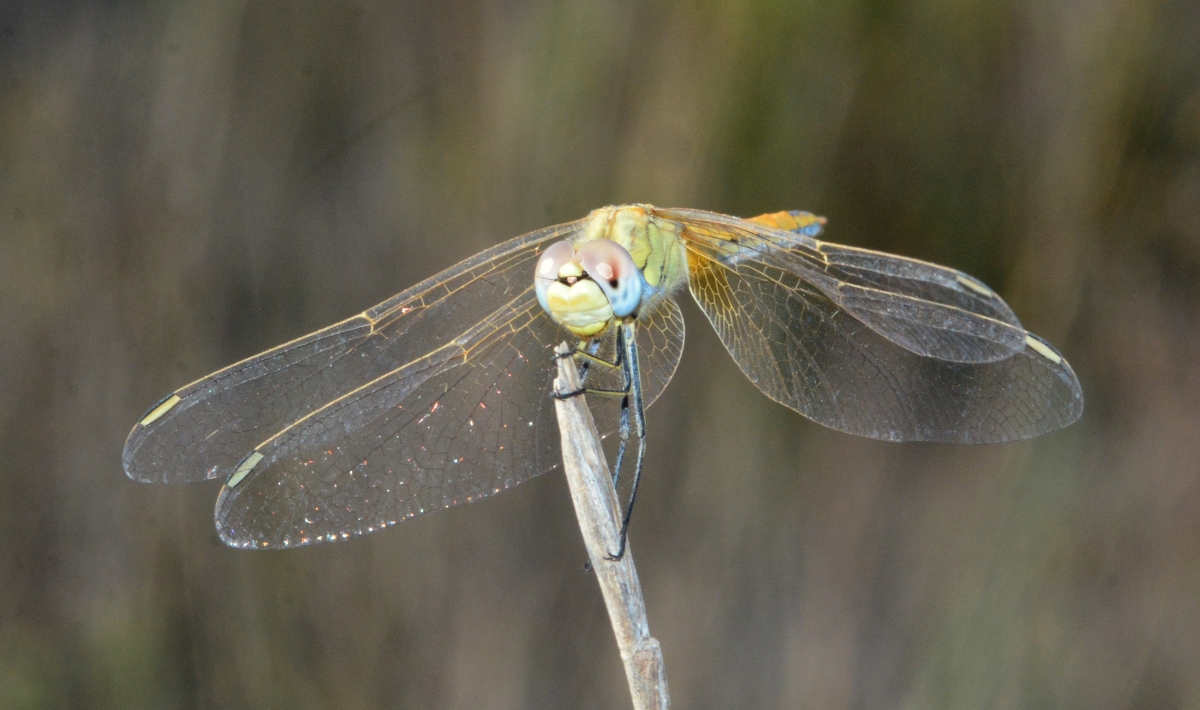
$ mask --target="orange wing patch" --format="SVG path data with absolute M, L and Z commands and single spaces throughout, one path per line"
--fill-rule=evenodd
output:
M 800 211 L 783 211 L 760 215 L 746 220 L 781 230 L 800 233 L 809 236 L 814 236 L 820 232 L 827 220 L 823 217 Z

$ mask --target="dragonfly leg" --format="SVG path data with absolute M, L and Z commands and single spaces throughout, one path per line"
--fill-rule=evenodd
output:
M 614 484 L 619 473 L 628 436 L 628 415 L 631 403 L 635 429 L 639 442 L 639 446 L 629 500 L 623 513 L 617 553 L 608 555 L 609 560 L 620 560 L 625 553 L 629 526 L 640 480 L 645 449 L 645 433 L 644 404 L 642 396 L 639 364 L 633 323 L 622 325 L 622 337 L 619 339 L 625 350 L 623 371 L 627 392 L 622 404 L 622 442 L 618 454 L 617 471 L 614 475 Z M 628 333 L 624 332 L 627 327 Z
M 590 362 L 613 369 L 621 366 L 622 356 L 619 343 L 615 361 L 609 361 L 597 354 L 601 345 L 600 338 L 593 338 L 581 341 L 575 348 L 569 352 L 560 354 L 556 352 L 553 357 L 553 361 L 569 358 L 576 357 L 582 360 L 581 369 L 587 367 Z
M 585 376 L 588 367 L 592 364 L 609 369 L 616 369 L 622 367 L 623 357 L 620 350 L 620 345 L 618 342 L 618 352 L 615 360 L 610 362 L 594 353 L 578 349 L 569 354 L 565 357 L 578 357 L 582 362 L 580 366 L 581 377 Z M 591 349 L 598 350 L 600 344 L 598 340 L 593 342 Z
M 587 343 L 587 350 L 584 350 L 584 344 L 582 340 L 573 351 L 575 352 L 594 355 L 598 351 L 600 344 L 599 339 L 594 339 Z M 590 369 L 590 361 L 585 359 L 580 365 L 579 372 L 581 385 L 585 386 Z
M 602 343 L 598 337 L 587 340 L 582 340 L 569 352 L 561 354 L 557 353 L 552 357 L 554 361 L 566 358 L 578 357 L 582 361 L 579 366 L 580 383 L 586 383 L 590 365 L 594 363 L 605 368 L 614 369 L 620 366 L 620 351 L 619 347 L 616 362 L 611 362 L 597 355 Z M 577 396 L 588 391 L 585 387 L 577 391 L 563 394 L 570 397 Z
M 556 399 L 568 399 L 585 394 L 604 397 L 625 397 L 628 393 L 624 390 L 617 390 L 582 387 L 575 390 L 564 392 L 553 392 L 551 396 Z
M 621 409 L 621 420 L 618 432 L 620 441 L 612 478 L 614 489 L 618 486 L 619 480 L 624 458 L 626 452 L 630 432 L 629 413 L 629 397 L 625 396 L 622 400 Z
M 625 552 L 627 541 L 628 530 L 639 485 L 642 472 L 642 464 L 645 451 L 645 439 L 639 436 L 639 446 L 630 497 L 624 513 L 620 532 L 618 552 L 614 555 L 609 555 L 608 560 L 613 561 L 621 560 Z
M 622 388 L 626 391 L 621 403 L 621 417 L 619 431 L 620 442 L 612 477 L 614 490 L 618 485 L 629 438 L 630 429 L 629 422 L 629 393 L 631 386 L 631 377 L 628 367 L 621 366 Z M 617 333 L 617 347 L 616 362 L 622 365 L 630 362 L 630 358 L 624 356 L 625 345 L 626 341 L 625 328 L 621 326 Z
M 585 377 L 591 364 L 607 368 L 621 368 L 621 389 L 604 389 L 582 386 L 575 390 L 566 392 L 553 391 L 552 396 L 557 399 L 566 399 L 582 395 L 621 397 L 621 421 L 619 431 L 620 442 L 612 477 L 614 488 L 618 485 L 631 433 L 636 433 L 638 440 L 638 452 L 629 499 L 622 514 L 617 552 L 606 555 L 611 560 L 620 560 L 625 554 L 629 526 L 641 476 L 645 449 L 645 420 L 634 321 L 630 319 L 616 327 L 616 354 L 612 363 L 598 355 L 600 343 L 599 338 L 588 342 L 585 349 L 583 342 L 571 352 L 557 357 L 578 357 L 582 362 L 580 366 L 581 380 Z
M 622 367 L 624 360 L 623 345 L 623 329 L 618 329 L 617 338 L 616 359 L 611 362 L 597 355 L 601 343 L 598 338 L 588 341 L 581 341 L 574 350 L 563 355 L 556 354 L 555 358 L 578 357 L 582 360 L 579 370 L 581 383 L 585 383 L 589 366 L 594 363 L 599 366 L 611 369 Z M 628 385 L 623 383 L 624 389 L 616 390 L 582 387 L 574 391 L 552 393 L 555 399 L 567 399 L 584 394 L 603 396 L 624 396 L 628 391 Z M 586 350 L 583 346 L 587 343 Z

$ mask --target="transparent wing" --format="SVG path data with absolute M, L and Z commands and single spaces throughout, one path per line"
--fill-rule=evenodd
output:
M 638 318 L 637 339 L 644 405 L 648 407 L 657 399 L 673 377 L 681 357 L 685 338 L 684 318 L 674 298 L 666 298 L 657 305 L 653 311 Z M 618 419 L 609 421 L 604 418 L 612 411 L 619 415 L 619 408 L 608 410 L 600 410 L 592 403 L 598 429 L 605 434 L 616 431 Z
M 514 294 L 523 292 L 531 281 L 536 257 L 545 243 L 574 235 L 581 223 L 573 222 L 536 231 L 489 249 L 356 316 L 223 369 L 176 391 L 142 419 L 129 435 L 122 455 L 127 476 L 145 482 L 187 482 L 228 476 L 251 449 L 314 410 L 459 338 Z
M 236 486 L 223 488 L 216 509 L 217 528 L 226 544 L 243 547 L 286 547 L 347 538 L 380 529 L 426 512 L 478 500 L 556 467 L 560 461 L 560 440 L 551 397 L 554 347 L 566 333 L 543 312 L 530 285 L 501 302 L 470 331 L 421 358 L 326 405 L 256 448 L 247 460 L 253 471 Z M 676 368 L 683 343 L 682 319 L 676 302 L 667 300 L 646 317 L 638 335 L 644 358 L 647 404 L 658 397 Z M 616 429 L 619 402 L 595 397 L 590 403 L 602 432 Z M 612 329 L 604 346 L 611 350 Z
M 1005 359 L 1025 348 L 1025 330 L 1005 302 L 981 282 L 962 272 L 917 260 L 819 241 L 810 234 L 819 230 L 819 222 L 793 232 L 775 228 L 774 214 L 746 220 L 695 210 L 661 210 L 661 215 L 688 223 L 685 237 L 709 258 L 731 266 L 744 259 L 766 264 L 802 277 L 807 284 L 885 338 L 917 354 L 953 362 L 991 362 Z
M 995 348 L 980 360 L 975 343 L 988 340 L 973 329 L 969 340 L 946 334 L 941 319 L 930 329 L 915 315 L 930 307 L 911 303 L 917 299 L 992 320 L 976 311 L 1003 312 L 974 285 L 957 292 L 940 268 L 918 262 L 909 269 L 904 259 L 871 253 L 855 276 L 875 284 L 877 304 L 896 294 L 905 305 L 892 312 L 903 325 L 887 323 L 887 309 L 873 309 L 873 320 L 835 297 L 844 288 L 815 283 L 834 271 L 814 268 L 815 253 L 829 256 L 830 264 L 851 262 L 856 251 L 825 244 L 790 243 L 769 230 L 760 235 L 752 224 L 732 230 L 706 217 L 704 221 L 686 222 L 685 241 L 689 250 L 690 290 L 744 373 L 768 396 L 820 423 L 842 431 L 884 440 L 994 443 L 1031 437 L 1071 424 L 1082 413 L 1082 396 L 1077 378 L 1065 360 L 1045 342 L 1020 330 L 1020 346 L 1005 359 L 994 360 Z M 962 315 L 958 324 L 974 322 Z

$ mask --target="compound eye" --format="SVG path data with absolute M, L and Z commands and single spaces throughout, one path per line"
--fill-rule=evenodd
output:
M 624 317 L 634 313 L 641 301 L 645 286 L 644 278 L 629 254 L 622 246 L 608 239 L 595 239 L 581 245 L 575 257 L 586 273 L 601 287 L 609 301 L 615 316 Z
M 539 258 L 535 271 L 535 289 L 537 297 L 543 308 L 548 312 L 550 311 L 546 295 L 547 288 L 559 279 L 559 273 L 563 265 L 573 260 L 575 256 L 575 248 L 570 242 L 562 241 L 554 244 L 547 248 Z

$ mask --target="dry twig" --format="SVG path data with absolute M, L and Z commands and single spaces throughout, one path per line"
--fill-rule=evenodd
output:
M 583 396 L 556 401 L 556 410 L 562 441 L 563 464 L 581 529 L 592 565 L 602 590 L 629 684 L 635 710 L 669 710 L 670 704 L 661 650 L 658 641 L 650 636 L 643 598 L 631 550 L 628 546 L 621 560 L 609 560 L 609 551 L 617 550 L 620 525 L 619 504 L 597 430 Z M 559 361 L 559 374 L 555 384 L 558 391 L 576 391 L 580 386 L 578 371 L 573 358 L 563 356 Z M 563 355 L 572 351 L 565 342 L 557 351 Z

